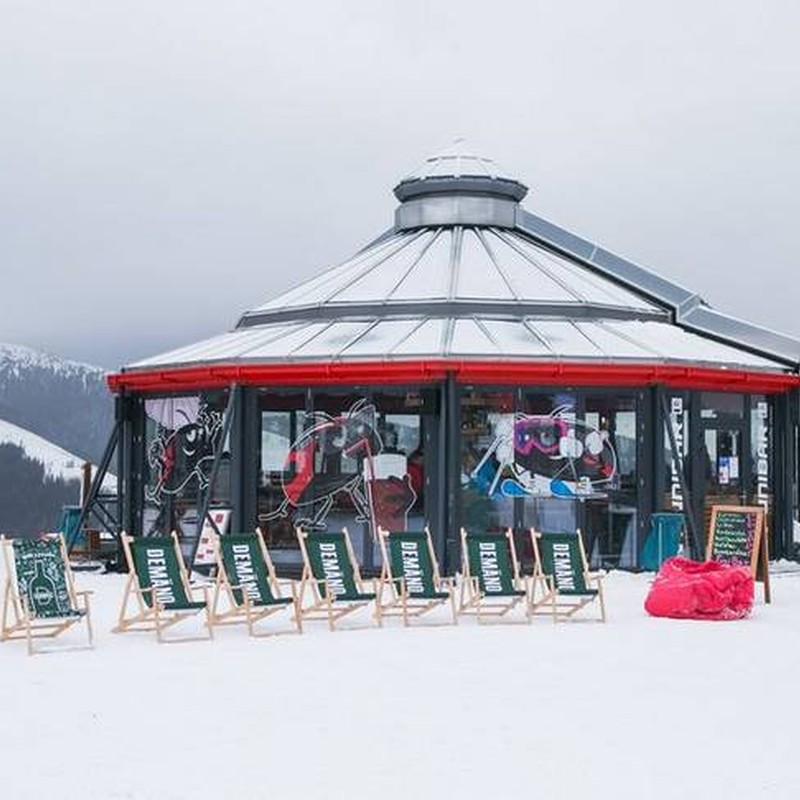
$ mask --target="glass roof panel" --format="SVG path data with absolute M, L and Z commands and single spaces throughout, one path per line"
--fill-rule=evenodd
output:
M 397 301 L 408 300 L 417 300 L 446 299 L 449 293 L 451 270 L 450 266 L 452 233 L 451 229 L 443 229 L 438 232 L 435 239 L 414 267 L 391 294 L 389 299 Z
M 342 282 L 343 289 L 332 298 L 337 302 L 362 302 L 372 300 L 384 300 L 403 278 L 432 242 L 436 234 L 435 230 L 424 230 L 409 238 L 402 248 L 390 253 L 385 259 L 347 286 Z
M 513 300 L 514 296 L 511 289 L 478 236 L 472 228 L 465 228 L 463 232 L 459 265 L 457 277 L 456 296 L 463 298 L 470 298 L 500 300 Z
M 545 345 L 522 321 L 489 319 L 481 318 L 481 322 L 492 337 L 497 343 L 501 351 L 506 355 L 539 357 L 550 355 L 550 352 Z
M 492 251 L 496 260 L 518 297 L 529 301 L 538 300 L 545 302 L 579 302 L 578 298 L 522 255 L 502 237 L 510 235 L 505 232 L 501 234 L 492 229 L 487 229 L 484 234 L 487 245 Z M 510 240 L 516 242 L 515 237 Z
M 291 354 L 298 358 L 313 357 L 333 357 L 339 355 L 352 341 L 366 330 L 373 323 L 367 319 L 358 321 L 336 322 L 331 324 L 312 339 L 301 345 Z
M 640 296 L 617 285 L 575 262 L 551 252 L 530 242 L 518 235 L 514 235 L 514 239 L 528 257 L 542 269 L 560 279 L 573 293 L 587 302 L 652 310 L 661 308 L 644 299 Z
M 291 354 L 305 342 L 326 328 L 329 323 L 321 322 L 309 322 L 287 329 L 285 334 L 271 339 L 256 347 L 250 348 L 246 354 L 246 359 L 271 358 L 281 358 Z
M 621 332 L 650 349 L 657 352 L 665 359 L 674 359 L 775 368 L 775 362 L 757 355 L 723 344 L 690 332 L 671 324 L 652 321 L 606 321 L 606 327 Z
M 500 356 L 502 352 L 477 323 L 472 319 L 459 319 L 455 322 L 448 355 L 479 355 Z
M 633 338 L 620 335 L 618 331 L 607 327 L 605 323 L 576 321 L 575 325 L 579 330 L 591 339 L 602 352 L 611 357 L 651 360 L 658 355 L 654 351 L 637 342 Z
M 603 357 L 605 353 L 585 336 L 577 327 L 567 320 L 555 320 L 537 319 L 528 321 L 537 333 L 544 338 L 549 345 L 554 356 L 594 358 Z
M 298 285 L 261 306 L 256 307 L 253 311 L 267 310 L 292 305 L 307 305 L 322 302 L 338 287 L 346 283 L 365 269 L 383 258 L 413 237 L 413 232 L 405 232 L 391 237 L 366 251 L 329 270 Z
M 231 333 L 227 333 L 186 346 L 180 347 L 133 363 L 128 366 L 134 368 L 145 367 L 159 364 L 198 360 L 198 353 L 202 353 L 207 349 L 220 348 L 234 340 L 235 334 Z
M 269 341 L 286 335 L 293 330 L 303 326 L 303 323 L 292 323 L 232 331 L 188 346 L 179 348 L 136 363 L 131 366 L 137 367 L 155 364 L 201 361 L 247 357 L 248 351 Z
M 441 355 L 441 344 L 446 320 L 439 318 L 427 320 L 417 328 L 405 339 L 401 341 L 392 349 L 391 354 L 396 356 L 433 355 Z
M 384 320 L 375 325 L 341 354 L 347 357 L 362 357 L 367 356 L 384 357 L 392 352 L 420 323 L 420 319 L 406 319 L 402 320 Z

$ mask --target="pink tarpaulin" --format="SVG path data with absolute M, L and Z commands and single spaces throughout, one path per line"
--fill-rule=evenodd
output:
M 686 619 L 721 620 L 740 619 L 749 615 L 754 601 L 754 582 L 748 568 L 723 564 L 715 561 L 697 562 L 681 557 L 675 557 L 665 561 L 658 573 L 645 601 L 645 610 L 653 616 Z

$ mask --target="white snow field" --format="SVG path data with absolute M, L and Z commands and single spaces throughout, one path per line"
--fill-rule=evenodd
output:
M 394 619 L 382 629 L 329 633 L 324 623 L 308 623 L 304 635 L 250 640 L 241 626 L 218 630 L 215 641 L 158 646 L 154 634 L 111 634 L 123 587 L 122 575 L 76 575 L 79 588 L 93 588 L 97 649 L 27 657 L 24 641 L 0 644 L 0 796 L 6 800 L 37 798 L 193 800 L 204 798 L 550 798 L 796 798 L 800 789 L 797 731 L 800 720 L 800 574 L 787 572 L 773 577 L 773 605 L 764 606 L 759 585 L 753 617 L 737 622 L 687 622 L 648 618 L 641 607 L 652 575 L 611 574 L 607 580 L 608 624 L 577 622 L 555 626 L 545 617 L 528 626 L 479 626 L 471 619 L 457 626 L 406 630 Z M 80 633 L 70 634 L 59 645 L 79 644 Z

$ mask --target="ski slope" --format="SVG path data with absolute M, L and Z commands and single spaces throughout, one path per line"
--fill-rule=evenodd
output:
M 21 448 L 29 459 L 39 461 L 44 467 L 46 476 L 53 478 L 60 478 L 66 481 L 74 480 L 80 481 L 83 462 L 81 458 L 67 451 L 44 438 L 26 429 L 6 421 L 0 419 L 0 444 L 7 443 Z M 113 491 L 116 487 L 115 477 L 107 475 L 103 483 L 104 490 Z
M 773 605 L 764 606 L 759 585 L 754 615 L 745 621 L 713 623 L 649 619 L 641 609 L 651 575 L 612 573 L 606 581 L 609 623 L 578 622 L 555 626 L 546 618 L 529 625 L 479 626 L 471 619 L 449 627 L 404 630 L 396 619 L 381 629 L 329 633 L 324 623 L 307 623 L 305 634 L 250 640 L 242 627 L 219 629 L 214 641 L 158 646 L 153 634 L 111 634 L 123 588 L 123 575 L 77 575 L 79 587 L 93 589 L 97 649 L 27 657 L 24 643 L 0 643 L 0 796 L 14 800 L 55 796 L 68 800 L 195 800 L 231 798 L 426 800 L 432 798 L 664 799 L 795 798 L 800 789 L 795 730 L 800 709 L 796 678 L 800 656 L 800 573 L 783 571 L 773 578 Z M 79 633 L 60 644 L 79 644 Z

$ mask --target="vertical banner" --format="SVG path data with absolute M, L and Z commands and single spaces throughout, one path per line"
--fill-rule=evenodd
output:
M 759 400 L 754 404 L 752 416 L 752 444 L 754 465 L 755 495 L 756 503 L 764 507 L 765 513 L 769 512 L 771 500 L 770 491 L 770 451 L 769 428 L 769 406 L 767 400 Z
M 685 502 L 680 474 L 685 462 L 687 433 L 686 416 L 684 400 L 683 396 L 671 396 L 669 400 L 669 423 L 672 430 L 676 452 L 672 452 L 670 476 L 670 510 L 677 512 L 684 512 Z

